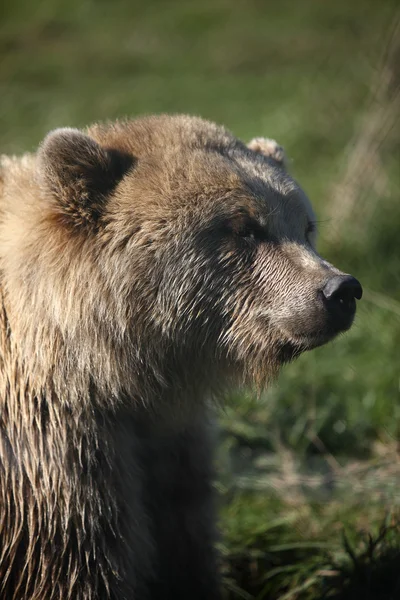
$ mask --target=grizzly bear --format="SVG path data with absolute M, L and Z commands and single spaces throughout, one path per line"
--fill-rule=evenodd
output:
M 307 196 L 285 170 L 283 150 L 273 141 L 257 137 L 247 146 L 217 124 L 185 116 L 160 116 L 91 127 L 86 131 L 61 129 L 50 132 L 34 155 L 1 159 L 0 184 L 0 597 L 9 600 L 214 600 L 220 596 L 216 553 L 212 458 L 213 435 L 210 420 L 211 401 L 228 386 L 246 384 L 261 387 L 276 375 L 281 365 L 350 328 L 362 290 L 357 280 L 337 270 L 314 251 L 315 221 Z

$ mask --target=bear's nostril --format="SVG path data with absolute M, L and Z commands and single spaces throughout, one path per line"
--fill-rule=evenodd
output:
M 355 299 L 361 299 L 363 291 L 362 292 L 362 287 L 358 280 L 349 275 L 344 276 L 336 276 L 332 278 L 327 282 L 322 291 L 326 299 L 331 301 L 335 301 L 340 304 L 343 308 L 352 307 Z

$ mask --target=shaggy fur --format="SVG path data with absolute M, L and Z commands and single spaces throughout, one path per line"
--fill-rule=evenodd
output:
M 92 127 L 85 132 L 66 128 L 49 133 L 35 155 L 2 159 L 0 177 L 0 596 L 12 600 L 213 600 L 219 597 L 215 554 L 211 456 L 212 433 L 208 420 L 207 400 L 223 385 L 246 381 L 261 386 L 289 359 L 326 341 L 350 326 L 355 310 L 338 322 L 321 299 L 321 290 L 328 279 L 340 273 L 315 253 L 313 215 L 307 197 L 285 171 L 283 150 L 273 141 L 257 138 L 247 147 L 224 129 L 198 118 L 164 116 Z

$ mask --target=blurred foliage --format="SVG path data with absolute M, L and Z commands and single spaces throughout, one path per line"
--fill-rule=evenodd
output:
M 398 525 L 386 523 L 382 538 L 378 532 L 387 511 L 398 508 L 400 409 L 400 249 L 399 14 L 397 0 L 356 0 L 349 2 L 242 0 L 165 1 L 91 0 L 6 0 L 0 9 L 0 152 L 10 153 L 33 150 L 49 129 L 61 126 L 83 126 L 95 121 L 155 112 L 189 112 L 221 122 L 245 140 L 260 134 L 275 138 L 287 148 L 293 173 L 310 195 L 318 215 L 321 254 L 362 281 L 365 291 L 354 327 L 347 335 L 287 366 L 278 381 L 258 399 L 250 392 L 235 393 L 220 414 L 222 431 L 218 462 L 223 538 L 221 543 L 228 597 L 249 599 L 400 598 L 398 577 L 394 565 L 398 558 Z M 344 544 L 340 532 L 343 524 L 352 538 Z M 357 534 L 359 529 L 372 530 L 372 540 Z

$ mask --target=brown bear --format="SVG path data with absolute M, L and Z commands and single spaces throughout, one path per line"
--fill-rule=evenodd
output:
M 284 168 L 284 152 L 275 142 L 258 137 L 247 146 L 219 125 L 186 116 L 161 116 L 92 127 L 85 131 L 64 128 L 49 133 L 35 155 L 2 159 L 0 175 L 0 597 L 9 600 L 212 600 L 219 597 L 212 484 L 212 436 L 208 406 L 222 388 L 241 383 L 263 386 L 285 362 L 349 329 L 362 291 L 359 282 L 322 259 L 314 249 L 315 221 L 308 199 Z

